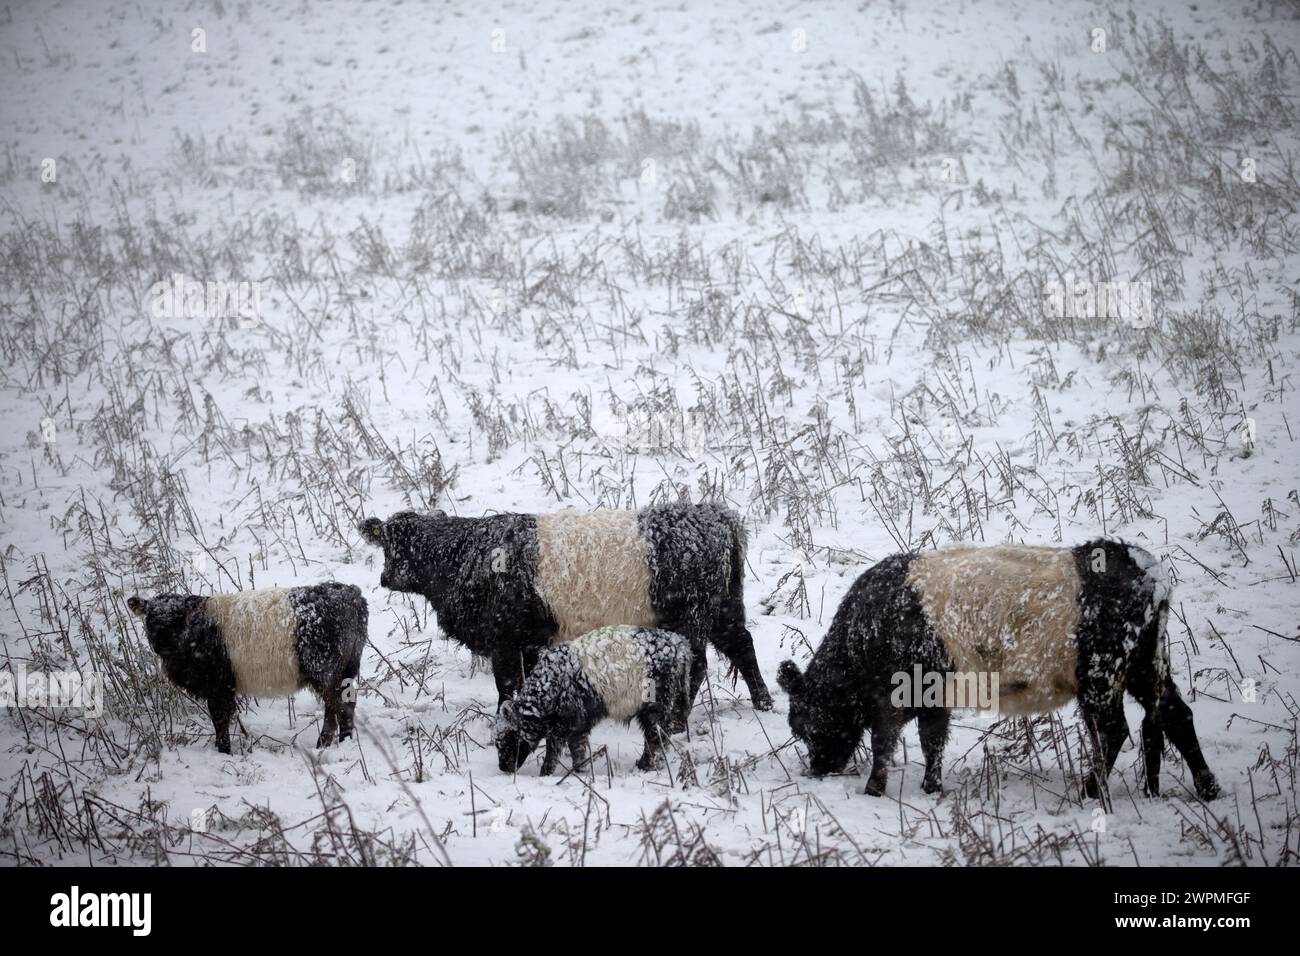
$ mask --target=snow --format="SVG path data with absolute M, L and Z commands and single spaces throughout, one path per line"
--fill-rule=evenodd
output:
M 1295 178 L 1298 21 L 1290 10 L 1169 2 L 1118 15 L 1102 5 L 753 2 L 712 4 L 330 4 L 60 0 L 1 12 L 0 289 L 0 636 L 7 665 L 107 671 L 106 717 L 96 736 L 33 712 L 0 714 L 0 858 L 8 862 L 186 863 L 321 862 L 319 846 L 384 862 L 611 865 L 661 862 L 1255 864 L 1295 861 L 1298 473 L 1293 370 L 1298 348 Z M 1171 666 L 1225 797 L 1201 806 L 1179 759 L 1166 759 L 1160 800 L 1141 797 L 1136 704 L 1101 818 L 1078 795 L 1081 737 L 1073 705 L 1038 721 L 954 720 L 941 799 L 924 795 L 915 725 L 906 730 L 883 799 L 862 795 L 863 775 L 806 778 L 787 726 L 787 697 L 758 714 L 713 659 L 706 689 L 662 770 L 637 771 L 637 728 L 597 726 L 589 781 L 500 773 L 490 739 L 496 694 L 488 666 L 439 636 L 426 602 L 380 588 L 381 556 L 354 531 L 361 517 L 440 507 L 452 515 L 628 508 L 682 498 L 728 502 L 750 529 L 745 590 L 759 663 L 771 687 L 781 659 L 807 660 L 856 575 L 889 553 L 951 543 L 1075 544 L 1107 533 L 1146 549 L 1169 574 Z M 354 740 L 314 752 L 321 707 L 310 695 L 248 704 L 232 757 L 216 753 L 205 708 L 167 686 L 125 596 L 292 587 L 331 579 L 360 587 L 371 605 Z M 1043 290 L 1066 277 L 1152 283 L 1155 329 L 1101 317 L 1045 315 Z M 257 321 L 152 307 L 155 282 L 258 283 Z M 92 806 L 126 808 L 93 846 L 60 844 L 24 806 L 44 774 L 70 818 Z M 316 841 L 323 807 L 347 809 L 370 843 Z

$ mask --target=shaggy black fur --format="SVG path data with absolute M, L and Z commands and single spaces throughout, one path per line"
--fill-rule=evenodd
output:
M 365 540 L 384 548 L 383 587 L 426 596 L 437 614 L 440 627 L 450 637 L 492 660 L 500 703 L 512 695 L 559 627 L 535 586 L 539 557 L 537 522 L 533 515 L 506 514 L 481 518 L 451 518 L 439 511 L 427 516 L 403 511 L 384 522 L 372 517 L 359 526 Z M 751 636 L 745 625 L 743 594 L 745 532 L 739 518 L 726 508 L 711 504 L 675 504 L 643 508 L 638 514 L 639 535 L 646 544 L 651 583 L 650 601 L 659 627 L 686 635 L 695 649 L 689 697 L 671 722 L 675 730 L 684 729 L 686 716 L 705 672 L 704 647 L 710 641 L 736 668 L 748 685 L 754 707 L 769 710 L 773 703 L 757 665 Z
M 865 792 L 875 796 L 884 793 L 888 766 L 903 726 L 914 717 L 918 720 L 925 770 L 922 787 L 928 793 L 941 791 L 942 753 L 948 736 L 949 711 L 942 707 L 898 708 L 891 701 L 892 675 L 920 666 L 924 672 L 951 673 L 954 667 L 945 646 L 929 625 L 919 599 L 905 581 L 913 555 L 895 555 L 862 573 L 845 597 L 805 674 L 789 659 L 781 664 L 777 680 L 790 696 L 789 726 L 807 748 L 810 773 L 822 775 L 844 769 L 867 728 L 871 735 L 872 765 Z M 1121 707 L 1126 688 L 1146 708 L 1143 736 L 1148 791 L 1156 795 L 1164 730 L 1191 768 L 1198 795 L 1207 800 L 1220 791 L 1201 754 L 1189 711 L 1168 674 L 1161 632 L 1168 595 L 1159 593 L 1159 580 L 1133 559 L 1136 552 L 1148 568 L 1156 563 L 1147 554 L 1118 542 L 1099 540 L 1072 549 L 1081 579 L 1077 676 L 1080 711 L 1099 744 L 1097 765 L 1085 786 L 1086 795 L 1097 797 L 1127 732 Z
M 1097 746 L 1098 760 L 1084 786 L 1087 796 L 1097 798 L 1129 732 L 1123 709 L 1123 694 L 1126 689 L 1145 710 L 1141 728 L 1147 794 L 1159 794 L 1159 775 L 1166 732 L 1191 771 L 1196 792 L 1206 801 L 1219 795 L 1220 789 L 1203 756 L 1195 730 L 1191 710 L 1181 696 L 1169 671 L 1164 630 L 1169 598 L 1162 581 L 1146 571 L 1156 560 L 1143 550 L 1112 540 L 1098 539 L 1073 549 L 1080 585 L 1079 667 L 1079 708 Z
M 872 795 L 883 793 L 888 764 L 903 726 L 914 717 L 921 721 L 922 736 L 933 743 L 925 752 L 927 768 L 923 785 L 928 793 L 940 788 L 942 743 L 946 740 L 948 712 L 941 708 L 896 708 L 891 701 L 892 675 L 909 671 L 919 663 L 924 671 L 947 672 L 952 668 L 946 648 L 928 625 L 920 602 L 905 580 L 913 555 L 890 556 L 862 574 L 842 601 L 826 635 L 803 675 L 791 660 L 781 663 L 777 680 L 790 696 L 789 720 L 792 732 L 806 743 L 810 772 L 819 776 L 841 770 L 850 759 L 866 727 L 870 727 L 873 765 L 866 789 Z
M 359 527 L 365 541 L 383 546 L 384 564 L 380 582 L 384 588 L 423 595 L 435 610 L 441 630 L 473 652 L 491 659 L 500 703 L 513 694 L 559 626 L 534 586 L 537 574 L 538 534 L 534 515 L 507 514 L 476 518 L 449 517 L 439 510 L 427 516 L 405 511 L 394 515 L 386 522 L 371 517 Z
M 502 705 L 494 730 L 500 770 L 515 773 L 540 742 L 547 743 L 540 774 L 549 775 L 555 771 L 562 749 L 568 745 L 575 770 L 582 765 L 589 755 L 589 733 L 594 724 L 609 716 L 607 705 L 584 672 L 579 656 L 572 643 L 542 649 L 535 667 L 516 696 Z M 667 723 L 688 691 L 686 686 L 693 649 L 684 636 L 660 629 L 628 628 L 634 641 L 641 647 L 646 661 L 646 696 L 635 717 L 644 735 L 644 750 L 636 765 L 641 770 L 652 769 L 660 764 L 663 743 L 670 734 Z
M 686 716 L 706 673 L 705 641 L 711 642 L 729 661 L 747 685 L 755 710 L 770 710 L 773 702 L 757 664 L 752 637 L 746 626 L 743 590 L 746 532 L 737 513 L 720 505 L 675 503 L 644 508 L 638 514 L 638 532 L 647 545 L 651 582 L 651 600 L 658 627 L 687 636 L 695 650 L 685 710 L 671 721 L 675 731 L 684 729 Z
M 368 606 L 358 586 L 329 582 L 318 585 L 290 589 L 290 600 L 296 616 L 295 640 L 302 682 L 320 696 L 325 706 L 322 730 L 316 746 L 325 746 L 333 742 L 336 732 L 339 742 L 352 736 L 361 657 L 368 639 Z
M 296 617 L 295 638 L 301 686 L 311 688 L 322 700 L 326 709 L 317 747 L 350 737 L 353 730 L 357 681 L 368 632 L 368 608 L 359 588 L 330 581 L 319 585 L 291 588 L 289 598 Z M 213 722 L 218 752 L 230 754 L 229 724 L 237 709 L 236 680 L 218 624 L 206 612 L 206 597 L 195 595 L 163 594 L 149 600 L 134 596 L 127 600 L 128 609 L 144 618 L 147 639 L 162 661 L 164 672 L 173 683 L 206 701 Z

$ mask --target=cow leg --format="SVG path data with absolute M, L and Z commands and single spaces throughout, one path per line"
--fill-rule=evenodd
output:
M 1129 730 L 1123 711 L 1121 698 L 1119 703 L 1087 723 L 1097 743 L 1098 751 L 1091 773 L 1085 781 L 1084 790 L 1085 796 L 1090 799 L 1100 799 L 1111 771 L 1124 742 L 1128 738 Z
M 1204 759 L 1194 727 L 1191 710 L 1182 698 L 1171 676 L 1167 676 L 1159 706 L 1161 726 L 1192 772 L 1196 791 L 1201 800 L 1210 800 L 1220 795 L 1221 791 L 1216 779 Z
M 1163 689 L 1163 681 L 1158 677 L 1153 663 L 1138 663 L 1131 669 L 1126 687 L 1145 711 L 1141 726 L 1141 739 L 1144 769 L 1145 792 L 1148 796 L 1159 796 L 1159 778 L 1163 755 L 1164 735 L 1160 720 L 1159 704 Z
M 342 675 L 343 679 L 340 686 L 339 737 L 340 742 L 352 736 L 354 728 L 354 718 L 359 687 L 359 678 L 361 663 L 361 647 L 346 662 Z
M 943 757 L 949 729 L 949 713 L 947 709 L 939 707 L 922 708 L 918 716 L 918 724 L 921 747 L 925 763 L 925 772 L 922 785 L 923 792 L 931 794 L 942 792 L 942 773 Z
M 524 649 L 510 642 L 500 642 L 493 650 L 491 659 L 494 679 L 498 690 L 498 711 L 501 704 L 510 699 L 522 685 L 525 675 L 525 669 L 527 656 Z M 532 656 L 534 665 L 536 661 L 536 650 Z
M 773 700 L 759 669 L 751 635 L 745 624 L 744 605 L 734 605 L 723 612 L 712 633 L 711 638 L 713 644 L 737 670 L 749 689 L 752 706 L 757 710 L 764 711 L 773 709 Z
M 323 748 L 332 744 L 340 724 L 340 712 L 341 706 L 339 698 L 340 690 L 336 687 L 330 687 L 323 696 L 324 714 L 322 720 L 321 730 L 316 744 L 317 748 Z
M 233 688 L 224 688 L 208 696 L 207 705 L 214 728 L 216 746 L 219 752 L 227 755 L 231 753 L 231 745 L 229 731 L 229 724 L 237 709 L 236 697 Z
M 316 693 L 323 706 L 323 716 L 316 746 L 322 748 L 352 735 L 357 686 L 365 638 L 349 631 L 340 621 L 325 622 L 313 631 L 306 644 L 300 642 L 298 652 L 301 684 Z
M 706 644 L 701 640 L 691 639 L 691 656 L 688 673 L 683 684 L 683 692 L 665 723 L 666 731 L 669 735 L 675 735 L 686 731 L 690 712 L 700 688 L 707 675 L 707 667 Z
M 585 733 L 579 733 L 569 738 L 568 744 L 572 762 L 572 767 L 575 772 L 581 769 L 589 759 L 589 736 Z
M 356 683 L 359 672 L 359 655 L 356 659 L 347 661 L 340 673 L 323 682 L 315 675 L 308 675 L 311 684 L 321 698 L 324 708 L 321 730 L 316 745 L 318 749 L 332 745 L 336 738 L 340 741 L 352 736 L 355 705 Z
M 663 744 L 667 734 L 664 725 L 664 710 L 655 703 L 644 706 L 637 716 L 644 738 L 644 750 L 636 765 L 639 770 L 651 770 L 661 765 Z
M 1123 709 L 1123 687 L 1113 685 L 1109 676 L 1100 675 L 1086 679 L 1079 696 L 1079 708 L 1090 738 L 1096 745 L 1091 771 L 1084 783 L 1083 793 L 1086 799 L 1099 799 L 1105 789 L 1105 784 L 1129 731 Z
M 1144 764 L 1146 793 L 1150 796 L 1159 796 L 1159 777 L 1163 754 L 1164 734 L 1160 723 L 1158 710 L 1153 707 L 1144 714 L 1141 731 Z
M 564 743 L 559 737 L 547 736 L 545 743 L 545 751 L 540 772 L 542 776 L 550 776 L 555 772 Z
M 872 768 L 863 793 L 873 796 L 882 796 L 886 788 L 888 768 L 904 723 L 900 712 L 893 708 L 883 708 L 887 712 L 876 715 L 873 719 L 871 729 Z

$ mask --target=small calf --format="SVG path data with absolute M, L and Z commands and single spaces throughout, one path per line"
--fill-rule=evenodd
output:
M 635 766 L 643 771 L 658 766 L 669 720 L 688 691 L 693 652 L 688 638 L 670 631 L 631 626 L 613 626 L 596 629 L 568 643 L 545 648 L 516 696 L 502 705 L 494 729 L 500 770 L 516 772 L 540 741 L 547 742 L 541 772 L 544 776 L 554 773 L 561 749 L 567 742 L 575 769 L 588 758 L 588 734 L 595 723 L 606 718 L 627 722 L 636 717 L 644 735 L 645 749 Z
M 165 675 L 181 688 L 206 700 L 220 753 L 230 754 L 229 724 L 236 711 L 236 695 L 260 697 L 287 696 L 309 686 L 324 701 L 325 713 L 318 748 L 352 735 L 355 704 L 355 685 L 368 632 L 368 607 L 358 587 L 330 582 L 312 586 L 247 591 L 213 596 L 163 594 L 147 600 L 135 595 L 127 600 L 128 609 L 144 618 L 147 639 L 162 661 Z
M 894 696 L 899 674 L 998 675 L 1000 713 L 1049 712 L 1074 699 L 1100 754 L 1083 790 L 1088 797 L 1098 797 L 1128 732 L 1122 703 L 1126 689 L 1145 708 L 1142 736 L 1147 793 L 1157 795 L 1165 733 L 1183 756 L 1201 799 L 1217 797 L 1220 789 L 1201 752 L 1190 711 L 1170 676 L 1164 631 L 1171 592 L 1155 558 L 1143 549 L 1112 540 L 1096 540 L 1074 548 L 1012 546 L 951 548 L 931 553 L 892 555 L 860 575 L 844 599 L 805 674 L 791 661 L 782 662 L 777 680 L 790 696 L 790 730 L 807 745 L 810 771 L 817 776 L 838 771 L 849 761 L 866 728 L 870 730 L 873 763 L 865 792 L 883 794 L 888 766 L 904 723 L 916 717 L 925 764 L 924 791 L 941 791 L 942 756 L 948 733 L 950 700 L 901 702 Z

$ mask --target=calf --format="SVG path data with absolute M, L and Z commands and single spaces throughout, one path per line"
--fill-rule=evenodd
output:
M 163 594 L 148 600 L 133 595 L 127 602 L 129 610 L 144 618 L 148 642 L 161 659 L 166 676 L 183 689 L 206 700 L 220 753 L 230 754 L 229 722 L 236 711 L 236 695 L 260 697 L 287 696 L 308 686 L 324 701 L 325 713 L 317 747 L 322 747 L 352 734 L 355 705 L 355 685 L 368 632 L 368 609 L 359 587 L 331 582 L 312 586 L 249 591 L 213 596 Z
M 897 555 L 883 560 L 860 576 L 841 604 L 805 674 L 791 661 L 782 662 L 777 680 L 790 696 L 790 729 L 807 745 L 810 771 L 817 776 L 842 769 L 869 727 L 873 764 L 865 792 L 880 796 L 886 784 L 886 770 L 905 722 L 916 717 L 925 764 L 924 791 L 940 791 L 942 756 L 948 733 L 950 699 L 928 706 L 897 702 L 898 674 L 996 673 L 1000 687 L 998 711 L 1011 714 L 1050 711 L 1074 698 L 1098 748 L 1098 759 L 1084 787 L 1086 796 L 1097 797 L 1128 733 L 1122 704 L 1125 689 L 1145 708 L 1142 733 L 1147 793 L 1156 795 L 1166 732 L 1190 768 L 1197 793 L 1208 801 L 1220 792 L 1201 752 L 1190 711 L 1170 676 L 1164 633 L 1170 590 L 1155 558 L 1142 549 L 1112 540 L 1096 540 L 1072 549 L 1018 546 L 958 547 L 920 555 Z
M 709 641 L 727 657 L 747 683 L 755 709 L 769 710 L 773 703 L 757 665 L 752 639 L 746 627 L 743 594 L 745 531 L 736 513 L 715 504 L 670 504 L 629 511 L 605 510 L 532 515 L 504 514 L 478 518 L 450 518 L 440 511 L 425 515 L 402 511 L 385 522 L 372 517 L 359 526 L 364 539 L 384 549 L 381 586 L 427 597 L 445 633 L 478 654 L 491 657 L 500 702 L 508 699 L 534 664 L 540 649 L 550 643 L 563 643 L 602 625 L 636 625 L 668 629 L 688 637 L 695 652 L 685 708 L 672 722 L 675 729 L 684 728 L 686 714 L 705 673 L 705 641 Z
M 589 731 L 596 722 L 606 718 L 629 723 L 635 716 L 644 735 L 644 751 L 635 766 L 644 771 L 658 766 L 664 740 L 668 735 L 667 721 L 680 707 L 680 700 L 686 693 L 693 653 L 687 638 L 672 632 L 632 626 L 598 628 L 570 642 L 544 649 L 517 695 L 501 706 L 494 731 L 500 770 L 514 773 L 542 740 L 546 742 L 541 774 L 553 774 L 562 748 L 567 742 L 575 769 L 587 759 Z

